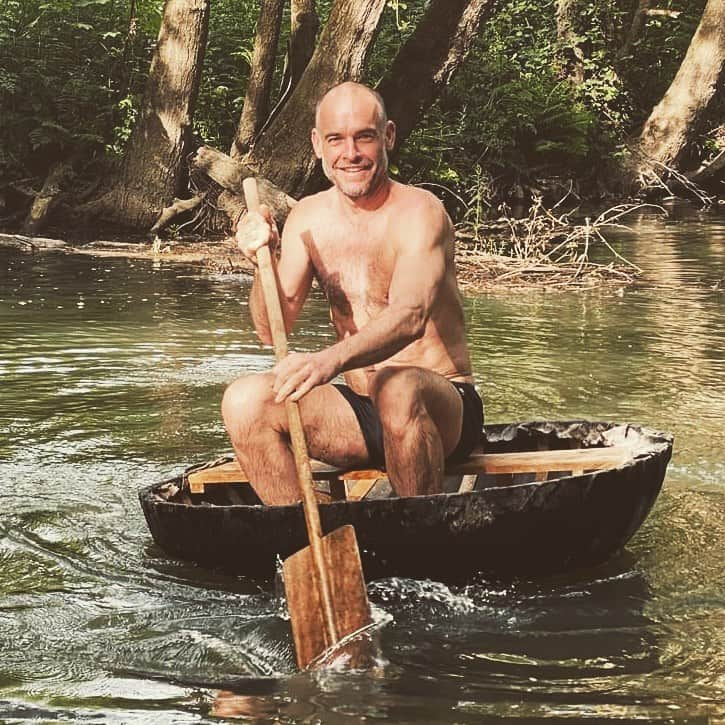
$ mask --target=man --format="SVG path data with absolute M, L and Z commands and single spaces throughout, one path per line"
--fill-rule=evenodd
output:
M 280 298 L 287 329 L 292 328 L 315 277 L 328 298 L 339 342 L 317 353 L 289 355 L 268 373 L 242 377 L 228 387 L 221 405 L 224 421 L 237 456 L 260 498 L 268 505 L 299 501 L 296 472 L 289 444 L 284 399 L 298 400 L 310 456 L 340 467 L 385 467 L 398 496 L 441 493 L 445 461 L 465 459 L 479 438 L 482 424 L 482 403 L 474 389 L 454 265 L 454 233 L 442 204 L 430 192 L 392 181 L 388 175 L 388 154 L 395 142 L 395 125 L 387 119 L 381 97 L 363 85 L 348 82 L 331 89 L 318 104 L 311 142 L 332 188 L 301 200 L 290 212 L 283 231 L 278 266 Z M 236 236 L 241 250 L 254 262 L 257 249 L 268 244 L 274 254 L 281 241 L 268 209 L 248 215 L 241 222 Z M 260 281 L 256 274 L 250 295 L 251 316 L 261 341 L 272 343 Z M 347 385 L 330 384 L 342 372 Z

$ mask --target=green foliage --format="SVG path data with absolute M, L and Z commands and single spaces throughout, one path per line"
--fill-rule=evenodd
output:
M 365 82 L 372 86 L 376 85 L 390 67 L 396 52 L 413 31 L 424 12 L 426 3 L 416 0 L 409 0 L 405 3 L 401 0 L 387 0 L 386 5 L 379 24 L 375 43 L 367 61 L 365 76 Z
M 665 92 L 678 69 L 701 17 L 706 0 L 669 0 L 662 4 L 661 9 L 669 11 L 672 15 L 656 15 L 647 17 L 644 29 L 635 43 L 631 54 L 621 63 L 620 70 L 622 82 L 627 89 L 627 93 L 632 109 L 630 122 L 634 125 L 641 124 Z
M 625 142 L 659 100 L 677 71 L 700 17 L 705 1 L 669 0 L 663 5 L 675 15 L 647 17 L 643 32 L 636 41 L 630 58 L 620 59 L 617 55 L 632 22 L 633 3 L 628 0 L 578 0 L 572 34 L 568 41 L 557 37 L 556 1 L 508 0 L 482 31 L 466 63 L 450 87 L 409 140 L 396 163 L 402 177 L 417 183 L 430 181 L 448 186 L 455 196 L 478 204 L 482 169 L 487 193 L 503 193 L 514 188 L 539 188 L 541 181 L 551 177 L 591 179 L 622 153 Z M 577 87 L 567 77 L 567 63 L 574 45 L 583 62 L 584 82 Z M 392 57 L 394 34 L 388 31 L 384 48 L 376 47 L 377 58 Z M 423 10 L 425 3 L 408 0 L 406 12 L 412 17 Z
M 0 148 L 8 150 L 0 158 L 0 174 L 4 178 L 44 173 L 55 160 L 78 152 L 90 154 L 107 149 L 118 152 L 128 132 L 129 118 L 134 115 L 125 104 L 137 105 L 142 93 L 148 65 L 150 37 L 141 32 L 142 27 L 156 34 L 161 2 L 137 2 L 138 21 L 130 29 L 127 5 L 109 0 L 56 0 L 51 3 L 38 0 L 6 0 L 0 20 L 0 106 L 3 122 L 0 128 Z M 118 99 L 122 91 L 124 104 Z
M 457 194 L 467 199 L 479 194 L 476 180 L 485 168 L 488 192 L 492 190 L 490 179 L 500 188 L 522 183 L 531 184 L 539 177 L 582 168 L 591 150 L 591 136 L 596 123 L 595 115 L 557 72 L 553 15 L 534 28 L 529 20 L 531 6 L 521 0 L 516 0 L 505 6 L 494 22 L 481 35 L 466 63 L 445 95 L 428 113 L 425 121 L 414 133 L 401 155 L 400 163 L 402 176 L 417 182 L 430 179 L 450 187 Z
M 536 188 L 545 177 L 592 177 L 605 161 L 622 153 L 623 141 L 635 131 L 665 90 L 675 73 L 701 15 L 706 0 L 662 0 L 657 7 L 670 13 L 649 16 L 627 59 L 616 57 L 632 21 L 632 0 L 578 0 L 573 40 L 557 39 L 556 0 L 507 0 L 481 31 L 466 64 L 405 145 L 392 168 L 402 179 L 445 186 L 480 209 L 484 197 L 513 188 Z M 54 161 L 77 152 L 85 156 L 122 154 L 137 118 L 164 3 L 160 0 L 3 0 L 0 10 L 0 179 L 42 176 Z M 205 61 L 194 124 L 197 135 L 225 151 L 231 143 L 240 114 L 247 83 L 259 1 L 217 0 L 212 5 Z M 367 80 L 374 85 L 388 69 L 398 49 L 415 28 L 429 0 L 388 0 L 373 51 L 368 61 Z M 575 47 L 583 58 L 584 82 L 576 88 L 567 78 L 567 59 Z M 286 11 L 277 62 L 275 94 L 279 93 L 290 10 Z M 318 0 L 318 10 L 323 24 L 330 10 L 331 0 Z
M 245 93 L 254 42 L 254 30 L 259 9 L 259 2 L 217 2 L 212 6 L 208 39 L 201 85 L 199 93 L 195 127 L 200 136 L 208 143 L 226 151 L 231 144 L 240 115 Z

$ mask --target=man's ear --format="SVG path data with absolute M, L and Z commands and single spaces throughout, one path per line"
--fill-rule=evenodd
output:
M 385 131 L 385 146 L 388 151 L 392 151 L 395 144 L 396 134 L 396 127 L 394 121 L 388 120 L 386 124 Z
M 314 126 L 311 131 L 311 140 L 314 151 L 317 158 L 320 159 L 322 158 L 322 141 Z

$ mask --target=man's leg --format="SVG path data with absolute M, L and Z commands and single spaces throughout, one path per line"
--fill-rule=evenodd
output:
M 285 405 L 274 403 L 273 377 L 270 373 L 240 377 L 227 388 L 222 403 L 222 414 L 226 428 L 238 459 L 256 492 L 265 504 L 272 505 L 291 503 L 300 499 L 295 465 L 290 445 Z M 368 457 L 366 446 L 356 418 L 349 404 L 333 386 L 327 385 L 314 388 L 299 403 L 310 457 L 341 467 L 364 465 Z
M 371 396 L 382 422 L 387 472 L 394 489 L 401 496 L 408 496 L 440 493 L 442 488 L 445 460 L 455 449 L 461 436 L 463 404 L 459 393 L 450 382 L 438 374 L 416 367 L 385 367 L 376 374 L 371 389 Z

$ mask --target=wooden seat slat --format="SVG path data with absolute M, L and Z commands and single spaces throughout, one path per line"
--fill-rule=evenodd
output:
M 446 474 L 452 475 L 533 473 L 556 471 L 586 471 L 614 467 L 623 463 L 631 456 L 632 448 L 624 445 L 611 447 L 500 453 L 474 453 L 464 462 L 447 467 Z M 203 493 L 205 485 L 219 483 L 244 483 L 248 480 L 236 460 L 190 473 L 188 477 L 191 494 Z M 387 473 L 377 470 L 345 470 L 317 461 L 311 460 L 313 479 L 325 481 L 350 480 L 360 481 L 387 477 Z
M 374 486 L 378 478 L 370 478 L 366 479 L 361 479 L 355 480 L 354 485 L 352 485 L 348 491 L 347 498 L 349 500 L 362 500 L 368 495 Z

